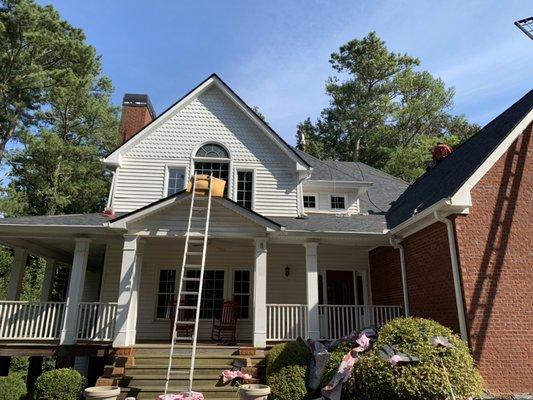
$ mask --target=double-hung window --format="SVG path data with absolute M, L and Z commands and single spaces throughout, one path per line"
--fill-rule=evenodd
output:
M 168 167 L 167 190 L 167 196 L 174 194 L 184 189 L 185 183 L 185 172 L 186 174 L 185 168 L 181 167 Z
M 331 209 L 345 209 L 345 198 L 344 196 L 340 196 L 332 195 L 331 198 Z
M 233 293 L 233 298 L 239 305 L 238 319 L 239 318 L 245 319 L 249 318 L 250 300 L 250 270 L 234 270 Z
M 244 207 L 248 209 L 252 209 L 253 203 L 253 175 L 254 175 L 252 171 L 237 171 L 237 188 L 236 199 L 237 203 Z
M 174 296 L 176 276 L 176 270 L 172 269 L 163 269 L 159 271 L 159 281 L 157 293 L 156 295 L 157 297 L 156 318 L 161 319 L 166 319 L 170 318 L 171 311 L 172 307 L 172 303 L 174 300 Z
M 204 277 L 200 313 L 200 318 L 205 319 L 210 319 L 214 317 L 219 317 L 224 299 L 224 270 L 206 270 L 204 273 Z M 199 281 L 185 281 L 185 291 L 198 291 L 199 287 Z M 185 298 L 186 305 L 196 305 L 197 301 L 197 295 L 186 295 Z M 200 278 L 200 270 L 186 270 L 186 278 Z

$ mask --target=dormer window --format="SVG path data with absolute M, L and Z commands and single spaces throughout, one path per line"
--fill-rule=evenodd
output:
M 199 174 L 214 175 L 212 176 L 222 179 L 226 181 L 224 196 L 227 196 L 227 192 L 229 184 L 229 164 L 230 160 L 228 151 L 221 145 L 214 143 L 208 143 L 199 148 L 196 153 L 194 161 L 194 173 Z
M 315 209 L 317 208 L 316 195 L 303 195 L 303 202 L 304 208 L 311 209 Z
M 345 208 L 346 203 L 345 200 L 345 196 L 331 195 L 331 209 L 336 210 L 344 210 Z

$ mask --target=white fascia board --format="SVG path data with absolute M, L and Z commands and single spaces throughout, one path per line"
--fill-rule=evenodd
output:
M 121 155 L 129 150 L 145 137 L 147 133 L 158 128 L 162 124 L 164 123 L 177 112 L 186 106 L 203 92 L 213 85 L 215 81 L 214 77 L 210 77 L 204 82 L 161 115 L 155 119 L 152 123 L 149 124 L 122 146 L 117 149 L 103 160 L 106 165 L 120 165 Z
M 454 202 L 464 201 L 465 198 L 470 198 L 470 192 L 475 186 L 505 153 L 516 139 L 520 136 L 533 120 L 533 108 L 515 127 L 474 173 L 469 178 L 456 192 L 451 198 Z

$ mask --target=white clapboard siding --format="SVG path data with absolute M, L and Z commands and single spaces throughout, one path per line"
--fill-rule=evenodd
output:
M 183 236 L 186 230 L 189 213 L 190 197 L 180 202 L 171 205 L 146 217 L 128 224 L 129 232 L 142 235 L 159 236 Z M 258 224 L 216 202 L 212 202 L 209 232 L 209 236 L 224 237 L 251 237 L 265 233 L 265 228 Z M 198 226 L 198 232 L 203 231 L 203 223 L 192 221 L 191 226 L 194 232 L 194 227 Z
M 162 197 L 165 184 L 166 166 L 179 164 L 188 166 L 192 155 L 201 144 L 208 142 L 219 142 L 229 150 L 233 177 L 237 168 L 247 168 L 254 169 L 256 178 L 255 211 L 265 215 L 297 216 L 297 200 L 296 191 L 298 180 L 295 164 L 284 152 L 217 88 L 211 88 L 199 96 L 135 145 L 122 157 L 121 165 L 117 170 L 116 182 L 113 201 L 115 211 L 131 211 L 157 200 Z M 228 196 L 234 196 L 231 189 Z M 233 181 L 228 187 L 233 187 Z

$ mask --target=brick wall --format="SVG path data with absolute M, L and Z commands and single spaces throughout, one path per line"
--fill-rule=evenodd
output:
M 371 282 L 372 303 L 378 305 L 403 305 L 403 292 L 401 276 L 401 268 L 399 251 L 391 247 L 379 247 L 369 251 L 370 278 Z
M 404 239 L 403 243 L 404 247 L 408 286 L 408 290 L 411 315 L 432 319 L 454 330 L 454 332 L 459 333 L 459 329 L 449 249 L 446 226 L 440 222 L 436 222 Z
M 471 191 L 473 205 L 468 216 L 458 216 L 455 220 L 459 259 L 461 268 L 471 348 L 491 391 L 502 393 L 533 392 L 533 217 L 533 148 L 531 144 L 532 126 L 530 126 Z

